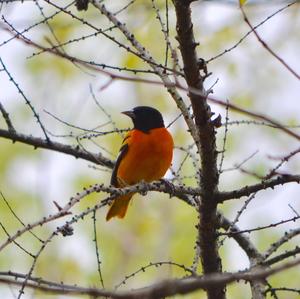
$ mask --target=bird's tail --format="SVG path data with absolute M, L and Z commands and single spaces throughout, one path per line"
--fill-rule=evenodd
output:
M 108 212 L 106 216 L 106 221 L 108 221 L 112 218 L 114 217 L 123 218 L 126 214 L 127 209 L 130 201 L 134 193 L 130 193 L 119 197 L 115 199 L 110 207 Z

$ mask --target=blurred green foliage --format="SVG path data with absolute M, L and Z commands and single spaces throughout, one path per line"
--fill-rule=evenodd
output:
M 75 135 L 84 132 L 45 115 L 43 108 L 73 125 L 90 129 L 107 122 L 110 118 L 94 105 L 89 89 L 92 85 L 103 108 L 112 116 L 118 128 L 128 128 L 132 124 L 119 113 L 136 105 L 148 105 L 157 107 L 165 116 L 169 124 L 178 114 L 178 110 L 162 86 L 137 83 L 114 82 L 100 93 L 100 88 L 107 78 L 49 54 L 41 54 L 27 60 L 19 49 L 13 55 L 21 55 L 24 64 L 17 66 L 21 85 L 28 91 L 31 100 L 50 132 L 62 137 L 50 137 L 64 143 L 76 144 L 76 140 L 63 135 Z M 125 219 L 105 222 L 106 207 L 97 212 L 96 226 L 102 273 L 105 287 L 112 289 L 126 277 L 151 262 L 172 261 L 190 267 L 193 261 L 197 218 L 196 211 L 180 200 L 159 193 L 149 192 L 145 197 L 136 194 Z M 101 169 L 93 169 L 89 163 L 59 154 L 34 149 L 29 146 L 0 139 L 0 190 L 15 213 L 27 224 L 56 211 L 52 200 L 64 205 L 72 195 L 91 184 L 104 182 L 108 184 L 111 172 Z M 262 74 L 259 67 L 265 63 L 260 51 L 255 47 L 255 59 L 250 58 L 254 51 L 247 39 L 239 48 L 209 64 L 209 70 L 213 72 L 213 79 L 208 85 L 220 76 L 220 93 L 218 83 L 215 88 L 216 94 L 248 109 L 269 109 L 277 101 L 272 98 L 274 91 L 273 78 L 277 76 L 282 79 L 281 68 L 270 63 Z M 74 235 L 69 237 L 56 236 L 42 253 L 35 267 L 34 276 L 65 283 L 101 287 L 98 274 L 94 240 L 93 222 L 90 215 L 74 225 Z M 194 7 L 195 30 L 200 43 L 199 54 L 208 57 L 216 55 L 241 38 L 245 31 L 235 7 L 230 7 L 232 16 L 218 23 L 217 29 L 208 36 L 209 22 L 199 18 L 197 13 L 204 14 L 209 4 L 198 3 Z M 154 11 L 148 3 L 138 1 L 120 14 L 136 37 L 159 62 L 164 63 L 165 43 Z M 108 40 L 94 38 L 67 45 L 64 50 L 89 61 L 137 69 L 149 68 L 139 58 L 110 44 Z M 267 144 L 267 148 L 281 146 L 288 152 L 295 144 L 283 143 L 272 130 L 261 127 L 239 125 L 228 129 L 224 169 L 242 161 L 249 153 L 248 148 L 257 148 L 252 144 L 263 142 L 255 139 L 259 134 L 273 136 Z M 145 286 L 169 277 L 183 277 L 186 273 L 175 267 L 164 265 L 137 274 L 126 281 L 122 289 Z M 65 15 L 59 14 L 49 21 L 57 39 L 62 43 L 87 33 L 90 29 Z M 0 271 L 11 270 L 26 273 L 31 268 L 32 258 L 13 243 L 0 254 Z M 16 92 L 6 100 L 14 103 L 9 111 L 18 131 L 36 135 L 41 134 L 28 109 L 20 99 L 16 100 Z M 100 151 L 109 158 L 115 160 L 122 139 L 121 135 L 112 134 L 94 139 L 97 144 L 83 140 L 84 148 L 95 152 Z M 222 189 L 229 189 L 258 181 L 244 174 L 231 175 L 230 171 L 221 176 Z M 0 198 L 0 221 L 11 235 L 22 226 Z M 175 146 L 189 146 L 192 142 L 181 119 L 170 127 L 175 141 Z M 271 165 L 263 153 L 248 163 L 246 168 L 263 176 Z M 282 231 L 268 231 L 253 236 L 255 243 L 262 249 L 281 236 Z M 197 182 L 192 161 L 188 158 L 180 170 L 180 175 L 188 177 L 182 181 L 187 185 L 196 186 Z M 107 194 L 92 194 L 80 202 L 73 210 L 74 215 L 106 198 Z M 299 272 L 295 269 L 273 277 L 270 282 L 281 285 L 299 281 Z M 43 24 L 32 35 L 34 39 L 42 44 L 56 43 L 47 26 Z M 34 237 L 28 233 L 17 241 L 34 255 L 42 244 Z M 228 246 L 221 252 L 227 269 L 232 265 L 237 269 L 236 261 L 246 260 L 242 254 L 235 257 Z M 108 25 L 105 19 L 94 8 L 79 15 L 94 24 Z M 249 290 L 242 282 L 228 287 L 229 298 L 244 298 Z M 39 237 L 45 240 L 58 225 L 64 223 L 63 219 L 34 230 Z M 299 116 L 292 111 L 287 110 L 280 113 L 281 121 L 291 125 L 299 124 Z M 231 219 L 242 203 L 231 202 L 221 208 Z M 186 154 L 176 149 L 173 167 L 176 172 Z M 171 6 L 170 11 L 170 31 L 176 50 L 174 12 Z M 270 215 L 251 220 L 252 226 L 273 221 L 271 207 Z M 206 298 L 202 291 L 176 298 Z M 224 129 L 218 129 L 218 147 L 222 148 Z M 289 16 L 289 10 L 281 21 L 285 27 L 293 21 Z M 165 15 L 164 1 L 159 1 L 161 16 Z M 213 106 L 213 110 L 221 114 L 225 122 L 225 111 Z M 110 34 L 122 42 L 123 38 L 113 30 Z M 230 120 L 238 120 L 242 117 L 230 112 Z M 23 9 L 21 4 L 15 7 L 14 15 Z M 99 130 L 112 130 L 114 125 L 110 124 Z M 34 298 L 45 298 L 43 293 L 36 292 Z M 8 237 L 0 230 L 1 242 Z M 271 14 L 267 6 L 264 16 Z M 41 17 L 37 13 L 32 18 L 37 20 Z M 111 4 L 115 10 L 122 5 Z M 262 12 L 260 7 L 257 13 L 260 17 Z M 217 9 L 223 10 L 216 4 L 212 4 Z M 6 125 L 1 119 L 1 128 Z

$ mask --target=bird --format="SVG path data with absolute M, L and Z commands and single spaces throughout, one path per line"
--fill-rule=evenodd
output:
M 111 177 L 111 185 L 119 188 L 136 184 L 140 182 L 151 182 L 157 180 L 162 179 L 172 163 L 174 142 L 171 135 L 165 126 L 162 114 L 155 108 L 147 106 L 138 106 L 129 111 L 121 112 L 132 119 L 133 127 L 126 135 L 122 143 Z M 125 218 L 129 203 L 135 193 L 129 193 L 121 196 L 114 199 L 110 207 L 106 216 L 107 221 L 114 217 Z

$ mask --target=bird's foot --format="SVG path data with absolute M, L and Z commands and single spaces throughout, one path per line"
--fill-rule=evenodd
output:
M 159 181 L 163 183 L 166 188 L 167 193 L 169 194 L 170 198 L 174 196 L 175 194 L 175 186 L 169 181 L 165 179 L 160 179 Z
M 139 193 L 143 196 L 147 195 L 148 190 L 147 189 L 146 187 L 145 189 L 140 191 Z M 144 180 L 140 182 L 141 184 L 145 186 L 147 183 L 148 182 L 145 182 Z

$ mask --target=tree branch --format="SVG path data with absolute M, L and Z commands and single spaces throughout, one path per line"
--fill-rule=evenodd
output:
M 209 96 L 208 99 L 211 102 L 215 104 L 220 105 L 224 107 L 228 107 L 232 109 L 233 111 L 250 116 L 256 119 L 259 119 L 263 121 L 266 121 L 275 127 L 281 130 L 287 134 L 295 138 L 299 141 L 300 141 L 300 135 L 290 130 L 279 122 L 261 113 L 255 112 L 250 111 L 236 105 L 222 101 L 216 98 Z M 192 92 L 197 92 L 197 90 L 192 90 Z
M 199 131 L 199 136 L 200 146 L 199 153 L 201 157 L 201 180 L 200 185 L 202 196 L 202 200 L 199 204 L 200 222 L 198 228 L 199 240 L 199 244 L 201 251 L 201 259 L 203 270 L 205 274 L 222 271 L 221 260 L 218 253 L 216 234 L 217 222 L 217 201 L 215 197 L 217 190 L 218 182 L 217 155 L 215 134 L 216 134 L 213 122 L 211 120 L 212 113 L 210 107 L 207 102 L 207 93 L 203 86 L 204 78 L 200 73 L 200 69 L 199 60 L 195 49 L 198 45 L 195 41 L 191 16 L 190 1 L 173 0 L 176 12 L 177 22 L 176 28 L 177 32 L 177 38 L 183 61 L 184 67 L 185 78 L 189 89 L 196 89 L 198 93 L 189 92 L 189 96 L 192 106 L 196 125 Z M 207 290 L 208 298 L 225 298 L 225 292 L 223 286 L 210 288 Z
M 83 188 L 83 191 L 79 192 L 74 196 L 70 198 L 68 202 L 61 208 L 56 202 L 56 205 L 59 209 L 57 213 L 48 215 L 39 220 L 27 225 L 23 228 L 18 230 L 15 234 L 10 236 L 7 240 L 0 244 L 0 252 L 8 245 L 15 240 L 28 231 L 32 230 L 34 228 L 71 214 L 71 208 L 80 201 L 87 196 L 93 193 L 105 192 L 111 194 L 111 199 L 102 200 L 100 204 L 94 206 L 93 209 L 97 209 L 105 206 L 111 202 L 113 198 L 123 195 L 131 193 L 144 193 L 148 191 L 155 191 L 164 192 L 168 194 L 175 195 L 179 198 L 184 201 L 190 205 L 192 205 L 187 195 L 190 190 L 192 194 L 196 191 L 192 188 L 180 186 L 173 186 L 171 192 L 169 187 L 164 182 L 160 181 L 156 181 L 151 183 L 140 183 L 132 186 L 121 188 L 114 187 L 110 186 L 106 186 L 103 184 L 98 184 L 92 185 L 87 188 Z M 91 212 L 90 207 L 87 211 L 87 213 Z
M 249 186 L 246 186 L 240 189 L 227 192 L 220 192 L 217 196 L 219 202 L 223 202 L 227 200 L 236 199 L 238 199 L 244 196 L 248 196 L 252 194 L 269 188 L 273 189 L 275 187 L 279 185 L 283 185 L 287 183 L 293 182 L 300 183 L 300 175 L 284 175 L 280 176 L 276 177 L 278 178 L 268 180 L 264 182 Z
M 33 282 L 27 282 L 26 286 L 35 289 L 56 294 L 75 295 L 87 295 L 97 297 L 102 296 L 117 299 L 154 299 L 163 298 L 180 294 L 187 294 L 200 289 L 204 289 L 215 287 L 223 287 L 226 285 L 236 281 L 242 280 L 250 282 L 252 281 L 265 279 L 270 276 L 285 270 L 296 266 L 300 264 L 300 259 L 272 268 L 264 269 L 255 269 L 251 268 L 245 271 L 232 273 L 218 273 L 208 274 L 204 276 L 191 277 L 180 279 L 171 279 L 156 283 L 151 286 L 133 290 L 120 292 L 113 292 L 106 290 L 94 288 L 88 288 L 71 285 L 59 284 L 43 280 L 39 282 L 35 282 L 35 279 L 28 278 Z M 12 285 L 22 285 L 23 282 L 15 279 L 5 278 L 0 278 L 0 283 Z M 18 275 L 19 277 L 23 275 Z
M 296 236 L 300 235 L 300 228 L 296 228 L 298 229 L 293 229 L 288 232 L 287 232 L 277 241 L 271 244 L 271 245 L 266 251 L 263 255 L 264 257 L 264 259 L 266 259 L 272 255 L 275 252 L 284 244 Z
M 163 83 L 169 93 L 174 100 L 181 112 L 189 129 L 192 136 L 198 147 L 199 145 L 199 140 L 197 132 L 197 128 L 194 123 L 190 114 L 187 107 L 182 98 L 176 89 L 175 85 L 166 73 L 165 68 L 161 65 L 157 64 L 151 55 L 127 28 L 125 24 L 119 21 L 114 14 L 107 10 L 105 5 L 98 3 L 94 0 L 91 0 L 92 4 L 116 26 L 138 52 L 143 61 L 149 65 L 155 72 L 159 77 Z
M 270 266 L 274 264 L 282 261 L 290 257 L 294 257 L 298 254 L 300 253 L 300 247 L 296 246 L 293 250 L 288 251 L 284 253 L 274 257 L 268 260 L 263 263 L 265 265 Z
M 231 229 L 231 230 L 234 234 L 229 237 L 235 238 L 234 239 L 244 251 L 247 255 L 250 261 L 254 259 L 260 259 L 263 257 L 262 256 L 246 235 L 239 234 L 239 230 L 237 226 L 236 225 L 232 225 L 232 223 L 219 212 L 218 211 L 218 216 L 220 224 L 221 227 L 226 230 Z
M 257 32 L 256 30 L 250 22 L 244 10 L 243 5 L 240 5 L 240 9 L 242 13 L 244 20 L 256 37 L 257 39 L 266 50 L 282 64 L 285 68 L 299 80 L 300 80 L 300 75 L 294 70 L 279 56 L 274 52 L 260 36 Z
M 155 64 L 157 68 L 162 67 L 161 75 L 163 76 L 161 81 L 147 79 L 134 77 L 124 76 L 104 70 L 105 66 L 86 61 L 61 52 L 52 48 L 46 48 L 26 38 L 22 33 L 17 31 L 13 26 L 6 21 L 7 24 L 11 27 L 13 31 L 7 28 L 3 28 L 5 30 L 21 41 L 29 45 L 67 60 L 73 63 L 77 63 L 86 67 L 94 71 L 100 72 L 105 75 L 113 79 L 121 80 L 129 82 L 139 82 L 148 84 L 163 85 L 166 87 L 169 93 L 175 101 L 183 116 L 191 132 L 191 134 L 199 149 L 200 148 L 198 135 L 196 133 L 198 130 L 194 123 L 182 98 L 175 88 L 200 96 L 202 95 L 202 91 L 192 87 L 186 88 L 177 82 L 173 83 L 165 73 L 165 68 L 162 66 L 158 66 L 155 61 L 147 61 L 146 57 L 145 60 L 149 65 Z M 213 103 L 221 106 L 230 108 L 236 112 L 258 119 L 262 120 L 267 122 L 275 128 L 279 129 L 300 141 L 300 135 L 299 135 L 288 129 L 288 127 L 283 125 L 267 116 L 263 114 L 250 111 L 236 105 L 208 96 L 207 100 Z M 153 73 L 157 74 L 156 69 Z M 76 17 L 72 14 L 69 14 L 73 17 Z
M 34 137 L 29 135 L 25 135 L 14 131 L 9 131 L 0 129 L 0 137 L 8 139 L 13 141 L 11 142 L 20 142 L 28 145 L 32 145 L 35 149 L 40 148 L 46 149 L 70 155 L 76 158 L 80 158 L 97 164 L 105 166 L 109 168 L 113 168 L 114 162 L 107 158 L 106 158 L 100 153 L 97 154 L 85 151 L 78 146 L 67 145 L 52 141 L 50 143 L 46 140 L 38 137 Z
M 263 259 L 263 255 L 259 252 L 249 238 L 243 234 L 239 234 L 240 231 L 237 226 L 224 217 L 219 211 L 218 214 L 219 219 L 220 223 L 220 226 L 227 231 L 229 230 L 232 232 L 237 233 L 230 236 L 233 238 L 244 251 L 247 255 L 251 266 L 255 267 L 259 267 L 259 265 Z M 250 282 L 252 295 L 253 299 L 261 299 L 265 297 L 264 295 L 265 283 L 260 280 L 254 280 Z
M 11 132 L 15 132 L 15 129 L 12 123 L 8 113 L 7 112 L 3 106 L 1 102 L 0 103 L 0 110 L 5 121 L 8 129 L 10 133 Z
M 14 85 L 18 91 L 18 92 L 22 97 L 32 112 L 34 117 L 39 125 L 48 143 L 51 143 L 51 141 L 43 124 L 38 113 L 37 113 L 35 109 L 28 98 L 25 95 L 23 91 L 20 87 L 19 85 L 12 76 L 8 69 L 6 67 L 0 56 L 0 62 L 3 68 L 3 69 L 9 78 L 9 82 L 10 80 Z

